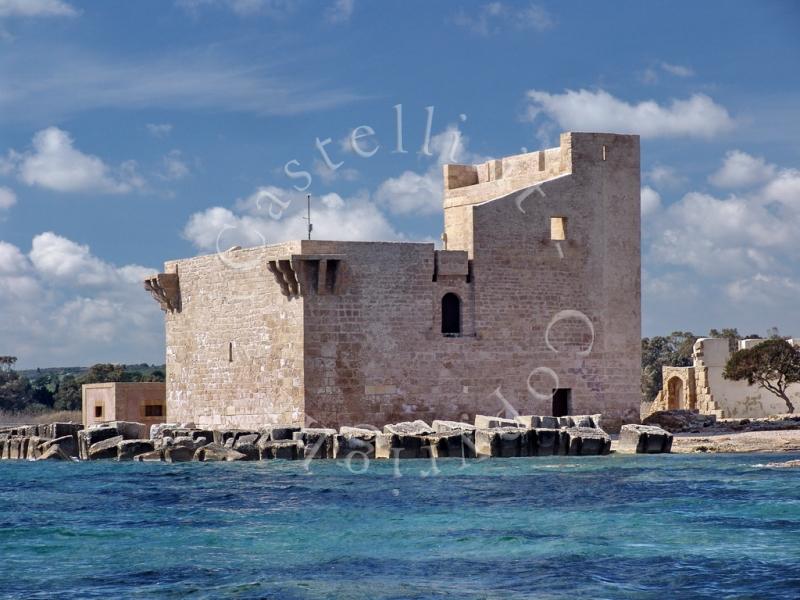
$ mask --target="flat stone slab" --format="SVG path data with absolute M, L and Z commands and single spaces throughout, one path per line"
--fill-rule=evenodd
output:
M 463 431 L 473 431 L 477 428 L 473 425 L 468 423 L 442 420 L 434 420 L 432 423 L 432 427 L 435 433 L 443 433 Z
M 514 419 L 503 418 L 494 416 L 476 415 L 475 417 L 474 424 L 476 429 L 492 429 L 506 427 L 519 428 L 523 426 Z
M 657 426 L 632 424 L 627 424 L 622 426 L 619 436 L 619 441 L 617 447 L 617 451 L 621 453 L 670 453 L 673 441 L 673 435 L 669 432 Z
M 419 420 L 403 422 L 392 424 L 388 424 L 384 426 L 383 431 L 384 433 L 401 435 L 426 435 L 434 433 L 434 430 L 425 421 Z

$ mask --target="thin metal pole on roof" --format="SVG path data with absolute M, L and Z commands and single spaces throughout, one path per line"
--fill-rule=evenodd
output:
M 311 220 L 311 196 L 309 193 L 307 196 L 307 216 L 306 218 L 308 222 L 308 240 L 311 240 L 312 233 L 313 227 Z

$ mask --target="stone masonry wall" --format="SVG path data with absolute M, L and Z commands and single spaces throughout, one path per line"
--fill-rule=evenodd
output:
M 195 423 L 199 426 L 247 427 L 254 424 L 287 423 L 303 423 L 304 417 L 302 297 L 290 299 L 283 295 L 268 268 L 268 260 L 299 252 L 299 241 L 274 246 L 246 249 L 166 263 L 166 270 L 179 276 L 181 311 L 166 313 L 167 414 L 170 421 Z

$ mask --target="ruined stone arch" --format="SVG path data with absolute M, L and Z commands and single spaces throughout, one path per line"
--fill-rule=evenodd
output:
M 666 388 L 667 390 L 667 410 L 675 410 L 684 407 L 685 402 L 684 397 L 685 396 L 683 379 L 676 375 L 668 380 Z

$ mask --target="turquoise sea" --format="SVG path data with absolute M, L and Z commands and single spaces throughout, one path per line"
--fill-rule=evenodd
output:
M 800 469 L 762 469 L 761 464 L 800 455 L 751 455 L 563 457 L 474 461 L 439 460 L 434 471 L 429 460 L 390 462 L 353 463 L 314 461 L 307 471 L 302 462 L 146 464 L 98 462 L 81 464 L 0 462 L 0 596 L 8 598 L 309 598 L 430 599 L 515 598 L 707 598 L 800 599 Z

